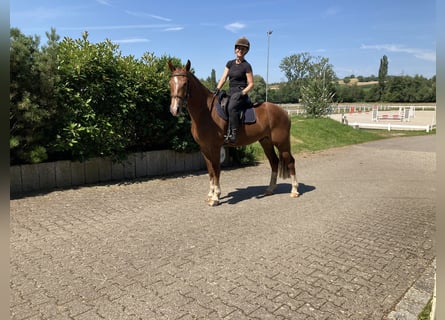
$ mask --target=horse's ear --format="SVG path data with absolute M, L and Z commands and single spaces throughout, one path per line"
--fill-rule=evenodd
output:
M 187 60 L 186 67 L 185 65 L 186 71 L 189 71 L 191 66 L 191 64 L 190 60 Z
M 172 70 L 172 73 L 175 69 L 175 68 L 171 62 L 171 60 L 168 61 L 168 66 L 171 72 Z

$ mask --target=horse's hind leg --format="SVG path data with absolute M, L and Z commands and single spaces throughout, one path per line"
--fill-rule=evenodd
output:
M 291 177 L 291 184 L 292 188 L 291 191 L 290 196 L 295 198 L 299 196 L 298 187 L 298 182 L 296 176 L 295 164 L 295 160 L 291 152 L 290 143 L 290 139 L 286 139 L 284 143 L 277 145 L 279 152 L 280 163 L 279 172 L 279 177 L 285 179 Z
M 291 190 L 290 196 L 295 198 L 299 196 L 298 187 L 298 182 L 296 176 L 295 164 L 295 160 L 290 151 L 291 150 L 288 151 L 280 152 L 281 164 L 281 170 L 280 175 L 285 178 L 286 177 L 290 176 L 291 180 L 292 189 Z
M 269 185 L 265 192 L 265 195 L 272 195 L 274 190 L 275 189 L 277 185 L 278 169 L 279 163 L 279 159 L 276 154 L 274 147 L 274 146 L 269 138 L 265 138 L 259 141 L 270 164 L 271 168 L 271 176 L 270 180 Z

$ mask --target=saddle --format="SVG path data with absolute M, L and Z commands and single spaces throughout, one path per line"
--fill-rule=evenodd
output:
M 252 124 L 256 122 L 255 106 L 249 99 L 249 103 L 242 107 L 240 114 L 240 119 L 243 124 Z M 228 121 L 228 112 L 227 108 L 230 97 L 226 94 L 222 94 L 222 95 L 218 97 L 216 104 L 216 109 L 219 116 L 226 121 Z

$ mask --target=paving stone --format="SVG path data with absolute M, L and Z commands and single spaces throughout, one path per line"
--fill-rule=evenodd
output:
M 209 177 L 203 172 L 187 175 L 77 188 L 19 197 L 10 201 L 10 311 L 11 319 L 202 319 L 348 319 L 401 319 L 414 313 L 431 296 L 434 283 L 436 189 L 435 135 L 389 139 L 313 153 L 298 155 L 296 164 L 300 185 L 305 192 L 297 199 L 289 198 L 289 181 L 279 181 L 275 196 L 257 197 L 266 187 L 270 173 L 268 164 L 264 162 L 252 167 L 224 169 L 221 178 L 222 196 L 220 207 L 209 208 L 205 202 Z M 124 167 L 113 166 L 114 175 L 125 175 Z

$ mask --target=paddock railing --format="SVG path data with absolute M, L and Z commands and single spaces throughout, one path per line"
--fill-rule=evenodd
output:
M 436 111 L 436 104 L 392 104 L 388 105 L 382 104 L 340 104 L 336 105 L 331 105 L 329 109 L 329 114 L 337 114 L 360 113 L 365 113 L 372 112 L 373 108 L 377 108 L 378 111 L 396 111 L 402 108 L 410 108 L 415 111 Z M 290 114 L 295 114 L 297 115 L 306 113 L 304 107 L 300 104 L 280 104 L 280 106 Z

